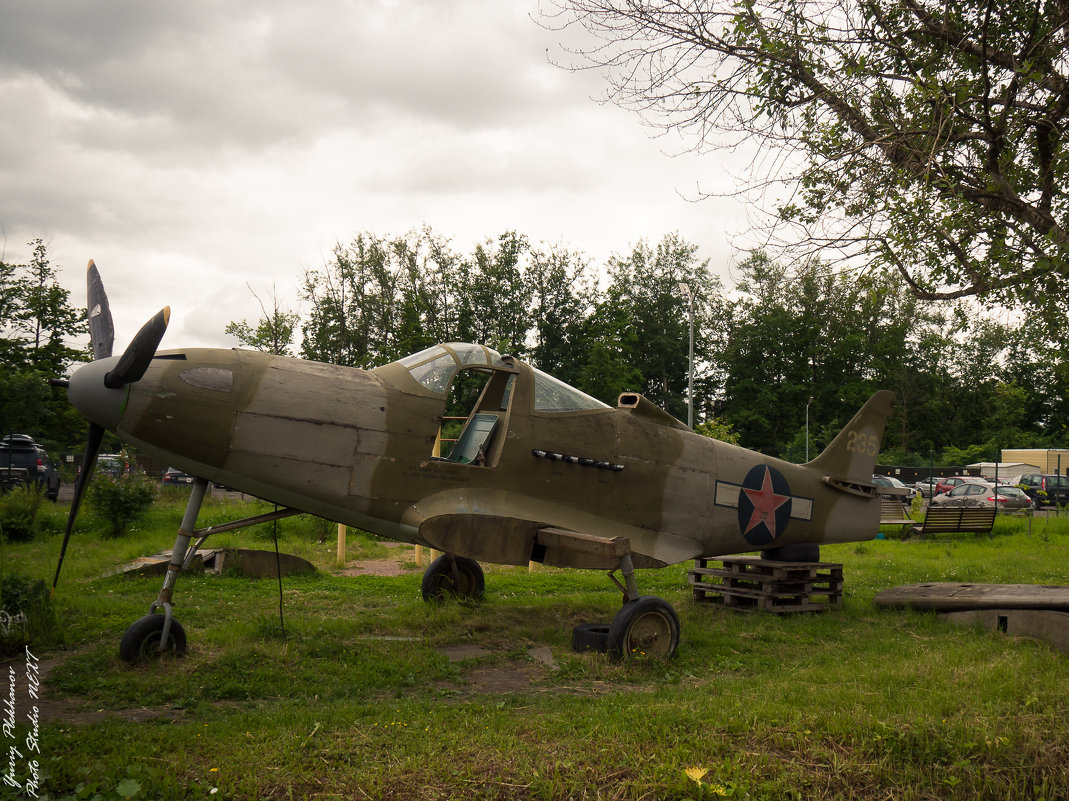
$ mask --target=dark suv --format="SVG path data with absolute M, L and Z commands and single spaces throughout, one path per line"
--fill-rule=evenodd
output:
M 1033 501 L 1037 509 L 1043 506 L 1063 506 L 1069 504 L 1069 476 L 1059 475 L 1025 474 L 1020 477 L 1018 484 Z
M 50 500 L 55 501 L 58 497 L 60 482 L 59 472 L 44 449 L 27 435 L 5 435 L 0 441 L 0 481 L 7 488 L 21 484 L 33 483 L 39 486 Z

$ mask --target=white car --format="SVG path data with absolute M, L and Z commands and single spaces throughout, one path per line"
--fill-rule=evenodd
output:
M 873 483 L 883 487 L 890 487 L 908 491 L 905 493 L 895 493 L 890 496 L 901 498 L 907 502 L 911 501 L 915 497 L 921 494 L 917 488 L 908 486 L 898 479 L 891 476 L 887 476 L 876 474 L 872 476 Z

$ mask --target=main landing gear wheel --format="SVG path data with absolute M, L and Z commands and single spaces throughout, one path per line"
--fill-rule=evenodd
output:
M 482 597 L 485 589 L 485 579 L 481 566 L 474 560 L 449 554 L 444 554 L 433 561 L 425 571 L 421 586 L 422 594 L 425 601 L 442 601 L 448 596 L 463 599 L 478 599 Z
M 160 646 L 166 617 L 162 614 L 150 614 L 141 618 L 131 625 L 123 635 L 120 645 L 120 654 L 123 659 L 131 664 L 141 660 L 156 657 L 164 653 L 172 653 L 180 656 L 186 653 L 186 636 L 183 628 L 177 620 L 172 618 L 165 648 L 161 651 Z
M 641 596 L 634 600 L 626 602 L 614 618 L 609 631 L 607 645 L 609 656 L 615 659 L 670 659 L 675 652 L 679 642 L 680 626 L 677 614 L 670 604 L 657 596 Z

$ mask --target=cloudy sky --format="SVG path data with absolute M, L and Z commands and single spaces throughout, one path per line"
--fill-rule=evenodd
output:
M 6 0 L 0 32 L 0 258 L 12 264 L 29 261 L 29 241 L 40 236 L 77 304 L 84 303 L 84 266 L 91 257 L 102 271 L 115 317 L 118 349 L 158 307 L 172 305 L 172 322 L 162 347 L 232 345 L 223 330 L 229 320 L 260 317 L 251 289 L 270 297 L 272 283 L 296 306 L 296 288 L 303 271 L 323 265 L 333 246 L 364 230 L 391 237 L 426 223 L 466 254 L 475 243 L 514 228 L 534 241 L 584 251 L 598 262 L 644 238 L 652 242 L 676 230 L 722 273 L 732 258 L 730 239 L 745 226 L 744 209 L 732 199 L 693 201 L 699 190 L 724 193 L 733 187 L 717 156 L 682 155 L 679 141 L 653 138 L 636 114 L 594 100 L 607 86 L 598 73 L 571 73 L 551 64 L 565 34 L 539 26 L 537 0 L 369 0 L 254 3 Z

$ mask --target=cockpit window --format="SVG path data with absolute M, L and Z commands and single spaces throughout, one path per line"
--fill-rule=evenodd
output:
M 400 359 L 399 363 L 409 368 L 423 363 L 432 359 L 436 356 L 446 353 L 445 349 L 441 345 L 437 345 L 425 349 L 416 353 Z
M 567 412 L 602 409 L 607 409 L 611 407 L 594 398 L 589 396 L 551 376 L 533 368 L 535 388 L 535 411 L 542 412 Z
M 504 367 L 500 354 L 483 346 L 464 343 L 447 343 L 443 345 L 437 345 L 401 359 L 399 363 L 408 369 L 414 380 L 433 392 L 443 394 L 447 391 L 453 376 L 458 369 L 482 366 L 491 367 Z
M 456 363 L 452 356 L 448 354 L 443 354 L 427 362 L 410 368 L 410 373 L 416 381 L 434 392 L 444 393 L 448 387 L 450 379 L 457 368 Z

